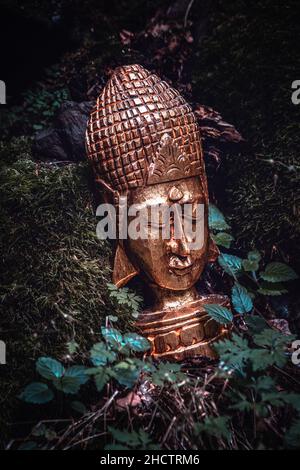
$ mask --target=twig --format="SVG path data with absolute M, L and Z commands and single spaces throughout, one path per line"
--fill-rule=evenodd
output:
M 188 17 L 192 6 L 194 1 L 195 0 L 190 0 L 190 1 L 186 10 L 184 20 L 184 28 L 186 28 L 187 24 Z

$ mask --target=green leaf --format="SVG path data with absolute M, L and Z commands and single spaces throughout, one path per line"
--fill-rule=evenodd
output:
M 227 254 L 225 253 L 221 253 L 218 258 L 218 261 L 220 265 L 224 270 L 227 273 L 234 277 L 240 273 L 242 269 L 242 259 L 234 255 Z
M 232 312 L 229 309 L 218 304 L 204 304 L 204 308 L 206 312 L 207 312 L 209 316 L 219 323 L 224 324 L 228 324 L 232 322 L 233 318 Z
M 181 372 L 181 365 L 179 364 L 166 362 L 164 363 L 159 363 L 156 369 L 152 373 L 152 381 L 155 385 L 162 386 L 167 382 L 176 385 L 181 382 L 187 382 L 188 378 L 185 374 Z
M 140 374 L 141 370 L 140 368 L 135 366 L 135 364 L 130 362 L 130 360 L 126 360 L 128 361 L 123 361 L 119 363 L 114 367 L 112 371 L 113 375 L 118 382 L 122 385 L 131 388 L 134 386 Z
M 59 390 L 67 394 L 75 394 L 79 392 L 80 386 L 88 381 L 88 377 L 85 373 L 87 367 L 81 366 L 72 366 L 67 370 L 62 378 L 53 381 L 54 386 Z
M 98 392 L 101 392 L 104 387 L 111 377 L 110 371 L 106 368 L 99 368 L 99 370 L 97 374 L 94 377 L 95 382 Z
M 259 316 L 251 315 L 247 315 L 243 318 L 245 318 L 246 323 L 249 328 L 251 334 L 254 334 L 259 333 L 263 330 L 269 327 L 265 319 Z
M 40 382 L 34 382 L 30 384 L 29 384 L 20 395 L 19 398 L 24 401 L 29 403 L 42 404 L 46 403 L 52 400 L 54 396 L 53 392 L 48 388 L 48 385 Z
M 43 377 L 49 380 L 53 380 L 62 377 L 65 371 L 65 370 L 62 364 L 58 361 L 49 357 L 40 357 L 37 361 L 36 365 L 36 369 L 39 374 Z
M 73 340 L 67 343 L 67 348 L 70 355 L 74 354 L 77 350 L 79 346 L 77 342 Z
M 112 346 L 118 348 L 123 345 L 123 340 L 122 335 L 118 330 L 114 328 L 110 328 L 102 327 L 101 332 L 106 342 L 110 344 Z
M 212 238 L 217 245 L 222 246 L 226 248 L 230 248 L 231 242 L 232 242 L 234 238 L 229 234 L 225 232 L 220 232 L 216 234 L 211 234 Z
M 116 354 L 115 352 L 108 349 L 106 344 L 102 342 L 101 342 L 94 344 L 90 352 L 91 360 L 94 366 L 103 366 L 114 361 L 116 358 Z
M 259 264 L 256 260 L 252 260 L 246 259 L 242 261 L 242 266 L 245 271 L 250 272 L 256 272 L 259 268 Z
M 263 295 L 276 296 L 281 295 L 288 292 L 288 290 L 284 288 L 284 286 L 280 283 L 270 282 L 266 282 L 266 281 L 261 284 L 261 285 L 257 292 Z
M 230 419 L 228 416 L 223 416 L 215 417 L 209 416 L 205 418 L 204 423 L 196 423 L 194 427 L 194 431 L 196 435 L 201 433 L 205 433 L 211 436 L 218 438 L 225 438 L 228 442 L 231 438 L 231 432 L 229 427 L 229 423 Z
M 251 311 L 253 307 L 253 304 L 251 298 L 248 293 L 247 289 L 243 286 L 237 283 L 235 283 L 232 289 L 232 303 L 234 308 L 238 313 L 243 314 L 247 313 Z
M 209 213 L 208 218 L 209 228 L 212 230 L 218 230 L 216 231 L 222 230 L 226 230 L 230 228 L 225 219 L 225 218 L 221 212 L 215 205 L 211 204 L 209 204 Z
M 249 358 L 250 353 L 250 349 L 248 345 L 248 341 L 235 333 L 233 333 L 231 339 L 232 340 L 227 339 L 217 342 L 214 346 L 218 353 L 220 357 L 220 365 L 222 370 L 225 366 L 229 369 L 234 369 L 238 368 L 242 371 L 247 362 Z
M 297 279 L 298 277 L 294 270 L 286 264 L 278 262 L 272 262 L 267 265 L 264 272 L 260 273 L 260 277 L 264 280 L 270 282 L 283 282 Z
M 86 383 L 88 381 L 88 377 L 85 372 L 86 372 L 87 368 L 84 366 L 78 365 L 74 365 L 67 369 L 67 370 L 64 375 L 64 377 L 72 377 L 78 379 L 81 385 Z
M 254 261 L 259 262 L 261 259 L 261 255 L 257 250 L 253 250 L 248 253 L 248 260 L 250 261 Z
M 140 352 L 146 351 L 150 349 L 150 345 L 149 341 L 145 338 L 135 333 L 128 333 L 124 335 L 123 339 L 124 343 L 130 347 L 133 351 Z

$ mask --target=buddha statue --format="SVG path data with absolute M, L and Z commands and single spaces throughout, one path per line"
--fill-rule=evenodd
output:
M 117 208 L 125 197 L 129 205 L 136 204 L 142 211 L 161 205 L 168 207 L 174 206 L 179 209 L 187 203 L 192 207 L 191 218 L 197 217 L 197 207 L 203 207 L 201 236 L 202 242 L 192 244 L 185 232 L 184 221 L 179 215 L 176 220 L 182 221 L 182 230 L 173 231 L 174 214 L 171 214 L 169 238 L 154 235 L 150 229 L 147 237 L 125 237 L 117 241 L 113 272 L 113 283 L 121 288 L 136 275 L 140 275 L 152 291 L 154 300 L 152 307 L 139 315 L 136 324 L 138 331 L 149 339 L 152 347 L 151 354 L 156 357 L 178 360 L 191 356 L 202 355 L 212 358 L 216 357 L 213 342 L 228 335 L 228 329 L 208 316 L 204 306 L 210 303 L 228 306 L 228 298 L 221 295 L 200 295 L 195 286 L 201 275 L 207 262 L 216 261 L 218 250 L 209 235 L 208 222 L 208 193 L 201 141 L 198 124 L 190 106 L 178 92 L 157 76 L 138 65 L 127 65 L 116 69 L 98 98 L 89 120 L 86 137 L 87 153 L 94 172 L 96 184 L 101 185 L 105 201 L 111 201 Z M 158 226 L 164 222 L 159 217 Z M 132 216 L 128 215 L 129 223 Z

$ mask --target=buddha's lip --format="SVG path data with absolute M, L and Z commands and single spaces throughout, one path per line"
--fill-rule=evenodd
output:
M 178 275 L 184 275 L 188 273 L 192 270 L 194 263 L 191 259 L 190 257 L 189 257 L 184 260 L 179 260 L 175 258 L 177 257 L 172 257 L 169 264 L 169 268 L 175 273 Z

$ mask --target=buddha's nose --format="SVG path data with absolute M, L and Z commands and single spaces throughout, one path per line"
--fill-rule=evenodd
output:
M 168 242 L 167 243 L 167 248 L 169 252 L 175 255 L 178 255 L 182 257 L 186 257 L 190 255 L 191 252 L 187 241 L 184 235 L 184 233 L 180 239 L 177 239 L 173 238 Z

